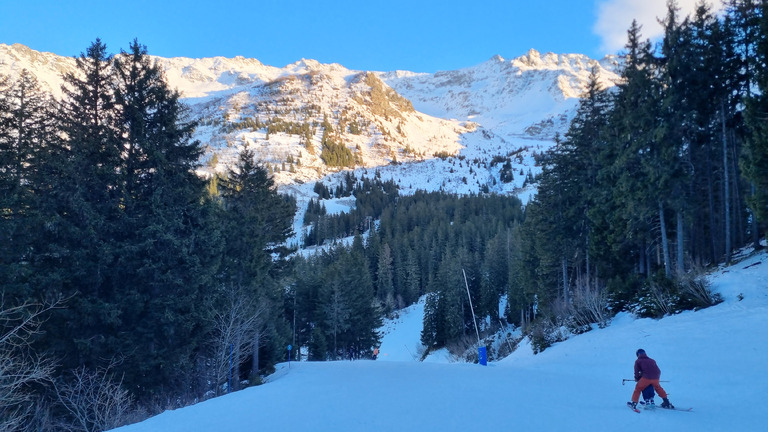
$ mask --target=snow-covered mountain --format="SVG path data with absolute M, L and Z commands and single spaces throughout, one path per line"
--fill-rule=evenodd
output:
M 173 431 L 279 430 L 285 428 L 312 431 L 356 432 L 361 431 L 466 431 L 470 430 L 591 431 L 764 431 L 768 414 L 759 401 L 768 390 L 768 382 L 762 370 L 768 353 L 768 256 L 765 252 L 748 256 L 731 267 L 715 269 L 709 277 L 714 291 L 723 295 L 724 303 L 702 310 L 686 312 L 658 320 L 637 319 L 623 312 L 605 329 L 598 328 L 555 345 L 536 356 L 525 342 L 512 355 L 486 366 L 454 362 L 439 353 L 420 363 L 412 358 L 420 353 L 421 312 L 418 304 L 402 312 L 401 317 L 385 325 L 379 360 L 282 363 L 264 384 L 181 409 L 166 412 L 143 422 L 117 429 L 122 432 Z M 634 352 L 642 347 L 658 362 L 670 401 L 680 408 L 693 407 L 693 412 L 670 411 L 659 408 L 635 414 L 624 406 L 634 387 L 621 381 L 633 377 Z
M 552 139 L 556 133 L 565 132 L 592 68 L 596 66 L 603 85 L 607 87 L 615 84 L 616 59 L 610 56 L 598 62 L 579 54 L 559 55 L 548 53 L 543 55 L 532 49 L 526 55 L 509 61 L 497 55 L 481 65 L 469 68 L 432 74 L 415 74 L 404 72 L 395 72 L 384 74 L 384 80 L 399 92 L 413 101 L 416 108 L 423 112 L 446 118 L 468 119 L 479 123 L 482 127 L 506 138 L 523 136 L 542 139 Z
M 318 179 L 332 186 L 346 168 L 330 166 L 322 157 L 324 129 L 330 129 L 329 137 L 355 157 L 358 177 L 377 174 L 384 180 L 394 179 L 404 195 L 419 189 L 464 194 L 485 191 L 519 196 L 525 204 L 535 190 L 525 181 L 529 174 L 539 174 L 533 155 L 551 148 L 555 134 L 566 132 L 593 68 L 607 88 L 616 82 L 617 59 L 610 56 L 598 61 L 576 54 L 540 54 L 533 49 L 524 56 L 509 61 L 497 56 L 476 66 L 431 74 L 404 71 L 378 72 L 350 70 L 338 64 L 322 64 L 313 60 L 302 60 L 281 68 L 265 65 L 255 59 L 214 57 L 201 59 L 152 57 L 162 68 L 170 85 L 180 91 L 193 116 L 201 121 L 195 135 L 206 148 L 203 172 L 224 171 L 235 159 L 240 149 L 246 144 L 255 150 L 260 160 L 274 169 L 274 178 L 281 191 L 295 196 L 299 205 L 292 244 L 298 244 L 302 234 L 302 216 Z M 36 76 L 41 87 L 60 98 L 63 73 L 75 71 L 75 59 L 34 51 L 25 46 L 0 44 L 0 74 L 14 76 L 26 68 Z M 349 200 L 325 205 L 342 211 L 350 205 Z M 507 174 L 502 182 L 501 170 L 507 163 Z
M 596 67 L 604 84 L 609 87 L 616 81 L 616 59 L 610 56 L 598 62 L 582 55 L 541 54 L 532 50 L 527 55 L 509 61 L 497 56 L 477 66 L 431 74 L 419 74 L 405 71 L 375 72 L 350 70 L 338 64 L 322 64 L 312 60 L 303 60 L 281 68 L 265 65 L 255 59 L 218 57 L 198 59 L 153 57 L 164 71 L 171 86 L 179 90 L 195 116 L 202 120 L 197 136 L 206 147 L 207 157 L 220 165 L 209 164 L 208 169 L 224 169 L 245 142 L 255 147 L 261 159 L 275 167 L 277 184 L 288 186 L 314 181 L 340 170 L 327 165 L 320 157 L 323 121 L 333 126 L 334 138 L 357 156 L 358 168 L 373 168 L 438 160 L 442 166 L 429 166 L 430 176 L 440 180 L 418 185 L 428 189 L 439 188 L 461 192 L 477 191 L 481 185 L 492 186 L 498 175 L 489 165 L 493 157 L 506 157 L 515 153 L 517 167 L 525 173 L 532 165 L 529 155 L 549 147 L 555 134 L 565 132 L 592 68 Z M 0 74 L 15 76 L 24 68 L 35 74 L 43 88 L 60 98 L 63 73 L 75 70 L 75 59 L 32 50 L 25 46 L 0 44 Z M 511 192 L 523 185 L 521 181 L 495 187 L 496 192 Z M 460 155 L 472 161 L 477 169 L 470 170 L 470 162 L 458 167 L 456 161 L 445 157 Z M 403 166 L 392 170 L 401 182 L 418 180 L 402 176 Z M 283 130 L 267 133 L 267 125 L 283 122 Z M 301 125 L 310 125 L 310 133 L 302 135 L 297 131 Z M 442 176 L 443 171 L 452 171 L 453 176 Z

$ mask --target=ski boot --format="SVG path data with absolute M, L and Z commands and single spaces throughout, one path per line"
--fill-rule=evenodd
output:
M 651 409 L 651 410 L 656 408 L 654 399 L 652 398 L 650 399 L 646 399 L 641 403 L 643 404 L 645 409 Z
M 632 409 L 635 410 L 637 410 L 637 402 L 629 401 L 628 403 L 627 401 L 627 406 Z
M 664 398 L 663 401 L 663 403 L 661 405 L 662 408 L 670 409 L 674 409 L 674 406 L 669 402 L 668 398 Z

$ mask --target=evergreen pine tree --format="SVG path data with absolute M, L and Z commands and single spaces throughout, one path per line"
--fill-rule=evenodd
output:
M 250 331 L 253 336 L 250 352 L 251 363 L 248 376 L 254 376 L 260 369 L 260 350 L 266 346 L 268 334 L 277 329 L 269 323 L 277 322 L 280 315 L 280 306 L 283 299 L 278 284 L 284 270 L 282 245 L 291 233 L 292 217 L 296 207 L 278 194 L 272 178 L 264 167 L 256 163 L 254 151 L 246 147 L 240 154 L 237 163 L 220 182 L 220 186 L 223 212 L 220 219 L 223 225 L 222 232 L 225 246 L 219 277 L 223 292 L 235 292 L 249 300 L 252 310 L 246 311 L 251 327 Z M 273 254 L 280 259 L 274 261 Z
M 115 114 L 120 138 L 120 166 L 116 188 L 119 193 L 120 231 L 113 234 L 116 256 L 112 269 L 111 288 L 122 312 L 116 331 L 123 335 L 116 341 L 121 351 L 133 353 L 125 360 L 125 381 L 142 399 L 170 392 L 177 394 L 187 389 L 202 390 L 194 385 L 196 378 L 187 372 L 195 369 L 195 356 L 204 342 L 206 310 L 203 290 L 210 286 L 218 245 L 205 181 L 195 173 L 202 151 L 199 142 L 190 140 L 196 123 L 187 120 L 184 106 L 179 102 L 179 94 L 168 86 L 159 67 L 152 62 L 145 47 L 134 41 L 127 52 L 122 52 L 114 61 Z
M 766 63 L 768 59 L 768 5 L 764 2 L 744 1 L 739 16 L 743 19 L 745 39 L 753 37 L 755 41 L 753 46 L 748 39 L 744 41 L 745 45 L 754 47 L 754 81 L 760 92 L 755 94 L 747 93 L 747 103 L 746 118 L 749 129 L 742 163 L 745 176 L 749 179 L 751 188 L 748 202 L 756 218 L 760 223 L 759 230 L 765 232 L 765 227 L 768 222 L 768 127 L 765 122 L 768 109 L 768 70 Z M 755 247 L 759 248 L 759 243 L 755 242 Z M 747 54 L 751 51 L 747 48 Z
M 377 278 L 376 291 L 379 301 L 383 306 L 383 313 L 389 313 L 393 311 L 396 305 L 395 300 L 393 266 L 393 259 L 390 247 L 386 242 L 380 248 L 377 266 Z
M 47 193 L 45 167 L 46 155 L 56 139 L 50 98 L 39 88 L 36 78 L 24 69 L 14 81 L 0 76 L 0 207 L 2 211 L 0 218 L 0 241 L 4 246 L 0 254 L 0 281 L 7 301 L 22 301 L 40 294 L 33 289 L 47 277 L 34 271 L 35 264 L 29 260 L 44 240 L 42 225 L 45 218 L 42 214 L 39 198 Z
M 36 267 L 47 276 L 46 282 L 39 285 L 40 297 L 58 294 L 68 298 L 66 308 L 56 310 L 48 322 L 41 344 L 54 351 L 64 370 L 81 366 L 93 368 L 112 358 L 116 352 L 113 338 L 117 336 L 120 317 L 119 307 L 110 286 L 110 270 L 115 260 L 114 235 L 118 230 L 119 209 L 118 180 L 120 153 L 114 103 L 112 59 L 103 43 L 97 39 L 87 50 L 76 59 L 77 71 L 64 76 L 63 99 L 57 111 L 59 135 L 65 139 L 49 150 L 46 165 L 46 187 L 48 191 L 41 199 L 40 207 L 46 216 L 45 242 L 38 249 Z
M 611 138 L 617 143 L 615 161 L 612 167 L 615 183 L 612 200 L 618 205 L 616 215 L 619 219 L 611 223 L 612 230 L 616 230 L 615 237 L 628 249 L 628 257 L 635 262 L 639 272 L 649 274 L 651 270 L 648 246 L 656 240 L 651 228 L 658 224 L 659 207 L 658 196 L 650 177 L 655 157 L 649 158 L 645 156 L 658 154 L 658 140 L 660 91 L 656 77 L 657 69 L 650 42 L 641 40 L 640 26 L 634 21 L 628 32 L 626 62 L 614 101 L 610 127 L 615 135 Z

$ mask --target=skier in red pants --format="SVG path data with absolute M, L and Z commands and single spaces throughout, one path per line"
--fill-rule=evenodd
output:
M 647 387 L 651 385 L 663 400 L 662 408 L 674 409 L 674 407 L 669 401 L 666 392 L 659 383 L 661 372 L 655 361 L 646 355 L 644 349 L 638 349 L 636 353 L 637 359 L 634 365 L 634 375 L 637 382 L 632 397 L 632 401 L 627 403 L 631 408 L 636 409 L 640 394 Z

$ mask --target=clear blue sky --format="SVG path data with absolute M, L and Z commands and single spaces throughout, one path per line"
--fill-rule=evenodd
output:
M 166 57 L 245 56 L 278 67 L 306 58 L 326 63 L 339 63 L 350 69 L 385 71 L 400 69 L 421 72 L 456 69 L 476 65 L 497 54 L 509 59 L 522 55 L 533 47 L 541 52 L 580 53 L 596 58 L 619 50 L 631 19 L 626 13 L 641 13 L 633 9 L 654 9 L 656 17 L 664 14 L 664 0 L 494 0 L 490 1 L 420 0 L 316 0 L 310 1 L 250 0 L 185 0 L 0 0 L 0 44 L 22 43 L 36 50 L 71 56 L 81 54 L 97 37 L 106 43 L 110 53 L 125 49 L 135 37 L 148 48 L 150 54 Z

